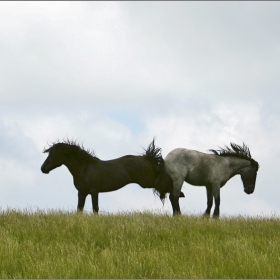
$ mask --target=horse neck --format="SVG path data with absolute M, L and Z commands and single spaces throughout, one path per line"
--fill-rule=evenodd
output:
M 233 157 L 228 157 L 230 163 L 230 167 L 232 171 L 232 176 L 236 175 L 241 173 L 243 169 L 248 167 L 252 164 L 251 163 L 249 160 L 236 157 L 232 156 Z
M 75 177 L 81 174 L 81 172 L 88 164 L 89 163 L 85 160 L 78 160 L 77 157 L 73 156 L 69 156 L 65 162 L 64 163 L 64 164 L 68 169 L 70 173 L 71 173 L 73 177 Z

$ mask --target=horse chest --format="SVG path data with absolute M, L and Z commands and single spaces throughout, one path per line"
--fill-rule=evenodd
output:
M 90 193 L 90 190 L 92 186 L 86 179 L 82 178 L 78 179 L 74 179 L 74 185 L 77 190 L 85 193 Z

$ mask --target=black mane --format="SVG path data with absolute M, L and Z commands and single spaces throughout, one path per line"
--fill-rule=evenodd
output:
M 159 175 L 163 173 L 165 173 L 164 168 L 164 161 L 162 157 L 161 150 L 161 148 L 155 146 L 155 138 L 153 138 L 153 140 L 145 151 L 146 152 L 142 156 L 146 159 L 152 164 L 153 170 L 155 177 L 159 179 Z M 172 182 L 168 175 L 164 179 L 166 181 L 160 181 L 164 178 L 162 178 L 156 182 L 154 189 L 154 194 L 159 196 L 162 202 L 164 203 L 166 196 L 166 194 L 171 192 L 172 190 Z
M 65 152 L 69 154 L 76 154 L 78 155 L 80 159 L 93 158 L 97 158 L 94 151 L 89 149 L 85 149 L 83 145 L 84 144 L 81 144 L 77 143 L 77 140 L 64 139 L 61 141 L 58 140 L 50 144 L 48 148 L 44 148 L 43 153 L 47 153 L 51 150 L 55 148 L 61 149 Z
M 163 164 L 163 160 L 161 152 L 161 148 L 155 146 L 154 141 L 155 141 L 155 137 L 152 142 L 150 144 L 147 149 L 143 149 L 145 150 L 145 154 L 143 154 L 143 157 L 150 161 L 153 165 L 155 168 L 155 173 L 157 176 L 158 171 L 158 167 Z
M 218 147 L 221 149 L 217 150 L 212 149 L 208 150 L 216 155 L 221 156 L 232 156 L 244 159 L 251 161 L 253 167 L 254 165 L 258 170 L 259 166 L 258 162 L 254 160 L 251 156 L 251 154 L 248 146 L 245 145 L 245 143 L 243 143 L 243 147 L 234 143 L 231 142 L 230 145 L 232 147 L 225 146 L 225 148 Z

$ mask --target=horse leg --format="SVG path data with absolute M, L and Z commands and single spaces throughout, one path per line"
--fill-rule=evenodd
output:
M 173 182 L 173 189 L 169 196 L 170 201 L 173 209 L 173 216 L 177 215 L 181 215 L 181 212 L 179 204 L 179 198 L 181 194 L 181 189 L 183 182 L 182 182 L 177 181 Z
M 177 196 L 172 193 L 170 193 L 169 197 L 173 210 L 173 216 L 178 215 L 182 214 L 181 213 L 179 203 L 179 196 Z
M 207 195 L 207 208 L 204 214 L 204 216 L 209 217 L 210 215 L 211 210 L 213 203 L 213 195 L 211 187 L 206 187 Z
M 213 192 L 215 203 L 215 207 L 213 215 L 213 218 L 219 218 L 219 214 L 220 200 L 220 187 L 221 186 L 217 185 L 213 187 Z
M 95 190 L 94 189 L 91 193 L 92 202 L 92 206 L 93 212 L 94 214 L 98 214 L 99 209 L 98 202 L 98 195 L 99 193 Z
M 85 193 L 79 192 L 78 193 L 78 201 L 77 212 L 83 212 L 83 209 L 85 204 L 86 196 L 88 195 L 83 194 Z

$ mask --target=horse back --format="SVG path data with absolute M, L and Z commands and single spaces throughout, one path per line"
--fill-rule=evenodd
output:
M 151 164 L 141 156 L 128 155 L 115 159 L 106 161 L 102 161 L 98 162 L 94 169 L 92 173 L 93 177 L 98 177 L 98 181 L 99 183 L 96 187 L 100 192 L 116 190 L 130 183 L 136 183 L 142 186 L 146 186 L 150 185 L 154 180 L 154 176 Z
M 216 176 L 220 176 L 224 171 L 225 162 L 227 159 L 213 155 L 200 152 L 199 151 L 181 148 L 177 148 L 172 151 L 168 154 L 164 160 L 165 166 L 166 171 L 173 180 L 181 181 L 185 181 L 190 184 L 198 186 L 206 186 L 210 184 L 214 181 Z

